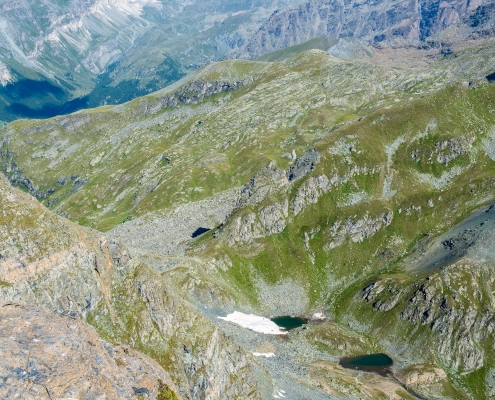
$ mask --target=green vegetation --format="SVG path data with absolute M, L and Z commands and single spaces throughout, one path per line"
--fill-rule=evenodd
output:
M 111 307 L 119 322 L 103 302 L 87 319 L 106 340 L 127 343 L 156 359 L 179 383 L 187 380 L 182 371 L 173 369 L 176 351 L 207 344 L 214 328 L 197 329 L 204 319 L 182 305 L 181 295 L 197 304 L 198 300 L 264 312 L 269 309 L 265 293 L 283 281 L 302 291 L 299 300 L 308 316 L 323 309 L 333 322 L 310 327 L 301 336 L 317 349 L 337 357 L 368 352 L 391 352 L 405 366 L 429 365 L 448 373 L 432 390 L 435 394 L 456 398 L 490 398 L 483 386 L 489 377 L 493 355 L 493 338 L 489 333 L 466 337 L 462 322 L 470 316 L 488 315 L 484 323 L 491 323 L 490 311 L 485 308 L 495 289 L 481 266 L 452 266 L 447 269 L 406 273 L 409 256 L 480 207 L 493 201 L 495 185 L 495 86 L 482 82 L 469 86 L 458 81 L 473 75 L 471 66 L 454 78 L 446 72 L 446 59 L 420 71 L 388 69 L 368 62 L 336 60 L 315 49 L 288 55 L 284 62 L 227 61 L 205 67 L 173 90 L 158 92 L 117 107 L 104 107 L 46 121 L 17 121 L 4 128 L 0 168 L 19 185 L 28 188 L 23 176 L 31 180 L 44 204 L 86 226 L 106 231 L 131 218 L 213 196 L 246 183 L 265 166 L 287 170 L 293 163 L 293 151 L 298 156 L 315 147 L 320 157 L 312 172 L 296 181 L 266 184 L 263 194 L 238 209 L 220 229 L 203 235 L 161 279 L 145 265 L 137 266 L 134 273 L 112 284 Z M 281 218 L 284 228 L 273 233 L 263 224 L 262 213 L 275 204 L 284 211 Z M 477 74 L 492 60 L 467 52 L 456 57 L 456 63 L 472 66 L 472 58 L 481 59 Z M 212 91 L 203 96 L 194 82 L 206 82 L 212 87 L 241 83 L 237 89 Z M 150 311 L 152 301 L 161 301 L 159 308 L 181 310 L 169 320 Z M 442 324 L 450 317 L 453 323 L 439 328 L 427 319 L 431 314 Z M 229 258 L 229 267 L 215 268 L 216 260 Z M 173 102 L 176 90 L 183 103 L 176 106 Z M 450 341 L 454 336 L 464 340 L 461 345 Z M 422 293 L 434 293 L 428 303 Z
M 257 59 L 257 61 L 268 62 L 277 62 L 282 61 L 296 54 L 306 51 L 315 49 L 320 50 L 326 51 L 327 50 L 338 42 L 338 39 L 326 38 L 315 38 L 301 44 L 293 46 L 270 53 L 263 55 Z
M 412 71 L 390 70 L 362 61 L 336 61 L 317 49 L 293 55 L 282 63 L 266 63 L 243 61 L 226 61 L 205 68 L 190 76 L 187 81 L 223 81 L 240 82 L 251 77 L 254 82 L 236 90 L 206 96 L 199 104 L 181 105 L 179 109 L 165 109 L 157 102 L 168 93 L 159 92 L 117 107 L 104 107 L 46 121 L 17 121 L 5 127 L 2 135 L 10 141 L 2 151 L 13 155 L 13 160 L 41 192 L 48 193 L 41 200 L 52 209 L 82 224 L 105 231 L 121 223 L 127 218 L 205 198 L 226 189 L 244 184 L 261 168 L 274 159 L 280 168 L 287 168 L 291 161 L 282 155 L 295 151 L 298 155 L 325 137 L 333 137 L 332 132 L 378 110 L 415 99 L 437 90 L 454 78 L 443 75 L 445 61 L 415 78 Z M 420 172 L 436 176 L 455 167 L 465 167 L 470 161 L 465 155 L 454 158 L 447 164 L 417 164 L 402 146 L 403 155 Z M 372 152 L 364 152 L 354 156 L 371 166 L 377 158 Z M 397 135 L 377 131 L 370 140 L 376 143 Z M 450 137 L 456 117 L 452 111 L 452 124 L 439 133 L 439 138 Z M 407 109 L 413 119 L 426 101 L 421 101 Z M 394 90 L 399 86 L 408 86 L 411 79 L 415 79 L 414 92 Z M 5 158 L 0 157 L 0 168 L 5 172 L 7 167 Z M 370 76 L 377 81 L 376 86 L 369 88 Z M 346 196 L 355 196 L 352 188 L 348 187 Z M 353 124 L 353 128 L 367 125 L 363 121 Z M 377 185 L 369 183 L 369 190 L 377 190 Z M 419 150 L 428 151 L 426 141 Z M 341 171 L 346 165 L 339 162 L 338 167 Z M 438 154 L 449 156 L 445 149 Z M 461 54 L 455 60 L 470 56 Z M 415 120 L 410 118 L 411 129 Z M 382 114 L 385 119 L 389 110 Z
M 178 400 L 178 398 L 176 394 L 171 390 L 170 389 L 168 385 L 159 380 L 159 387 L 158 391 L 157 400 Z

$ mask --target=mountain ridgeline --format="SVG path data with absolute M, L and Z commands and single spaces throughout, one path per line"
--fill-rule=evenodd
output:
M 0 120 L 9 121 L 21 118 L 44 118 L 107 104 L 119 104 L 139 96 L 153 92 L 183 77 L 185 73 L 222 57 L 230 50 L 246 40 L 274 10 L 298 4 L 300 0 L 271 0 L 224 2 L 219 0 L 197 1 L 126 0 L 122 1 L 97 0 L 64 2 L 49 0 L 30 2 L 2 0 L 0 4 Z
M 85 19 L 122 11 L 140 29 L 160 21 L 166 11 L 183 22 L 214 6 L 212 26 L 184 38 L 204 38 L 203 54 L 211 55 L 205 32 L 238 32 L 236 44 L 222 48 L 222 57 L 234 50 L 249 58 L 211 62 L 162 89 L 128 101 L 44 119 L 20 119 L 0 127 L 0 331 L 2 355 L 0 397 L 52 399 L 65 397 L 171 400 L 262 399 L 492 399 L 495 395 L 495 43 L 492 30 L 494 8 L 490 2 L 312 2 L 302 6 L 299 2 L 150 2 L 139 0 L 135 2 L 101 2 Z M 125 79 L 116 83 L 129 53 L 103 67 L 96 88 L 80 97 L 98 103 L 132 90 Z M 185 61 L 200 60 L 185 50 L 178 58 L 171 51 L 158 57 L 180 75 Z M 31 76 L 46 97 L 37 103 L 41 110 L 51 96 L 65 102 L 64 95 Z M 2 98 L 20 96 L 25 88 L 18 86 Z M 282 4 L 287 11 L 272 12 Z
M 210 62 L 230 58 L 254 59 L 265 54 L 316 39 L 356 38 L 366 46 L 373 45 L 380 47 L 433 47 L 448 53 L 451 45 L 466 39 L 489 37 L 493 32 L 493 2 L 483 0 L 469 1 L 393 1 L 365 2 L 316 0 L 306 3 L 302 0 L 271 0 L 224 2 L 218 0 L 178 2 L 172 1 L 145 0 L 116 2 L 106 0 L 76 1 L 65 3 L 44 0 L 34 3 L 15 1 L 0 1 L 0 119 L 6 121 L 22 118 L 44 118 L 108 104 L 119 104 L 160 89 L 180 79 L 186 74 Z
M 467 37 L 488 36 L 493 34 L 493 15 L 494 5 L 492 1 L 478 0 L 474 1 L 460 0 L 439 1 L 433 0 L 419 1 L 405 0 L 398 1 L 381 0 L 373 3 L 348 0 L 337 1 L 329 0 L 313 0 L 296 8 L 275 12 L 270 18 L 238 53 L 243 57 L 254 58 L 264 54 L 305 42 L 313 38 L 326 37 L 335 38 L 348 37 L 359 38 L 372 43 L 388 46 L 447 46 L 460 37 L 441 37 L 447 27 L 456 26 L 460 30 L 461 40 Z

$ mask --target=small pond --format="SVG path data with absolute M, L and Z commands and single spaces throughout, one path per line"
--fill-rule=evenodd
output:
M 364 355 L 361 356 L 342 358 L 339 362 L 340 365 L 345 368 L 377 373 L 381 375 L 387 375 L 389 371 L 389 367 L 393 365 L 393 361 L 388 355 L 381 353 L 376 354 Z
M 280 327 L 285 329 L 288 330 L 294 329 L 302 326 L 308 323 L 308 320 L 303 318 L 298 317 L 284 316 L 280 316 L 271 319 L 274 323 Z
M 195 238 L 211 230 L 208 228 L 206 228 L 200 227 L 193 232 L 191 236 L 193 238 Z

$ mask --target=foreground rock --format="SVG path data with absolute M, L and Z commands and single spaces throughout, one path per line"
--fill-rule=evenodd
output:
M 65 398 L 90 399 L 102 398 L 115 399 L 134 399 L 138 396 L 143 399 L 179 399 L 175 394 L 176 389 L 169 376 L 154 360 L 125 346 L 116 346 L 102 340 L 94 329 L 78 319 L 53 313 L 40 308 L 24 306 L 12 303 L 4 303 L 0 309 L 0 351 L 2 358 L 0 365 L 0 397 L 5 399 L 12 398 L 33 399 L 58 399 Z
M 83 318 L 96 328 L 103 338 L 112 343 L 122 343 L 156 359 L 164 369 L 170 373 L 179 393 L 190 399 L 249 398 L 261 398 L 252 364 L 253 359 L 205 319 L 179 295 L 170 283 L 138 259 L 131 259 L 126 249 L 116 242 L 108 240 L 98 232 L 82 228 L 51 212 L 29 195 L 12 187 L 4 177 L 0 177 L 0 298 L 2 302 L 42 307 L 73 318 Z M 46 332 L 54 332 L 61 341 L 54 359 L 32 363 L 25 360 L 33 352 L 49 356 L 51 349 L 31 348 L 29 344 L 41 339 L 45 328 L 39 321 L 52 320 L 39 315 L 33 317 L 28 313 L 24 316 L 9 315 L 11 323 L 1 317 L 2 332 L 0 336 L 9 339 L 0 341 L 11 346 L 0 354 L 10 352 L 29 364 L 14 360 L 0 360 L 0 370 L 8 383 L 8 393 L 0 398 L 13 398 L 15 390 L 24 391 L 28 379 L 35 384 L 31 398 L 43 398 L 47 389 L 61 391 L 46 394 L 46 398 L 100 398 L 93 385 L 107 398 L 114 399 L 153 396 L 159 386 L 157 378 L 165 382 L 159 374 L 155 381 L 137 385 L 141 378 L 104 372 L 118 363 L 113 354 L 121 354 L 122 363 L 128 363 L 121 347 L 108 346 L 110 357 L 107 364 L 102 355 L 106 345 L 91 345 L 99 340 L 86 340 L 83 336 L 97 333 L 81 323 L 74 322 L 76 339 L 64 339 L 73 329 L 59 321 L 46 328 Z M 66 376 L 65 370 L 74 370 L 81 381 L 77 391 L 69 386 L 59 386 L 53 377 L 65 376 L 63 382 L 73 382 Z M 75 356 L 62 362 L 69 352 L 64 346 L 73 347 L 87 358 Z M 147 370 L 136 365 L 129 370 Z M 26 378 L 27 370 L 37 374 Z M 32 324 L 19 323 L 34 318 Z M 47 337 L 46 343 L 59 343 Z M 139 392 L 131 393 L 132 387 L 136 387 Z M 111 386 L 103 377 L 116 385 Z

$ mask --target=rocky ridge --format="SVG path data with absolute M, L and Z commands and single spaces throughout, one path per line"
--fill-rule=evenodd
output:
M 130 218 L 152 211 L 206 198 L 233 186 L 241 186 L 272 160 L 285 169 L 318 140 L 338 127 L 365 116 L 383 107 L 391 107 L 401 101 L 413 101 L 451 83 L 460 81 L 466 85 L 489 74 L 493 54 L 489 44 L 475 51 L 467 50 L 437 61 L 422 69 L 396 69 L 360 60 L 348 61 L 336 59 L 316 50 L 294 56 L 282 63 L 229 61 L 213 64 L 167 89 L 120 106 L 96 109 L 42 122 L 20 121 L 3 127 L 0 165 L 3 172 L 58 213 L 102 230 L 107 230 Z M 340 143 L 335 151 L 353 152 Z M 371 74 L 377 81 L 370 86 L 366 77 Z M 447 148 L 435 151 L 452 158 Z M 224 184 L 228 174 L 233 176 L 233 183 Z M 374 165 L 367 165 L 368 172 L 373 174 Z
M 160 89 L 184 76 L 185 71 L 192 70 L 221 58 L 230 50 L 245 42 L 275 9 L 299 4 L 302 0 L 268 0 L 227 4 L 219 0 L 187 1 L 126 0 L 122 1 L 94 0 L 63 3 L 51 0 L 42 0 L 33 4 L 20 1 L 0 1 L 1 18 L 0 25 L 0 119 L 9 121 L 19 118 L 44 118 L 106 104 L 119 104 Z
M 99 333 L 110 340 L 129 345 L 151 355 L 160 354 L 159 361 L 169 371 L 177 385 L 177 392 L 194 399 L 205 398 L 218 398 L 219 392 L 249 398 L 258 398 L 255 378 L 247 362 L 247 356 L 241 349 L 226 338 L 179 297 L 148 267 L 131 258 L 124 247 L 95 234 L 51 213 L 29 196 L 13 188 L 2 176 L 0 180 L 2 201 L 2 242 L 0 266 L 2 280 L 0 290 L 3 301 L 10 304 L 21 303 L 47 308 L 74 319 L 83 318 L 97 328 Z M 149 382 L 148 394 L 157 393 L 156 379 L 162 379 L 162 373 L 154 373 L 155 383 Z M 134 396 L 130 386 L 108 390 L 122 390 L 122 396 Z M 85 390 L 85 380 L 80 382 L 81 395 L 93 396 Z M 16 390 L 17 381 L 12 381 L 6 390 Z M 79 328 L 84 330 L 82 322 L 74 322 Z M 44 313 L 33 309 L 28 314 Z M 129 385 L 134 382 L 122 375 Z M 94 390 L 107 390 L 95 386 Z M 41 358 L 40 363 L 50 362 Z M 34 390 L 44 389 L 35 385 Z M 47 383 L 49 392 L 53 388 Z M 49 327 L 40 326 L 42 331 Z
M 0 331 L 2 358 L 0 365 L 0 374 L 3 380 L 0 395 L 4 398 L 26 398 L 47 399 L 74 397 L 81 399 L 107 398 L 134 399 L 138 398 L 149 399 L 179 399 L 175 394 L 177 389 L 166 372 L 154 360 L 126 346 L 116 346 L 102 340 L 93 328 L 76 318 L 62 315 L 42 309 L 11 303 L 2 303 L 0 307 L 2 324 Z
M 241 57 L 254 58 L 267 53 L 299 44 L 314 38 L 325 37 L 337 38 L 344 37 L 358 38 L 371 42 L 397 46 L 421 46 L 421 41 L 427 47 L 429 39 L 442 34 L 450 26 L 461 22 L 465 25 L 463 40 L 468 36 L 467 31 L 471 28 L 470 35 L 475 38 L 482 30 L 477 27 L 486 22 L 482 17 L 490 13 L 491 2 L 481 0 L 474 2 L 453 0 L 441 3 L 430 1 L 415 2 L 407 0 L 399 2 L 381 1 L 373 3 L 366 2 L 344 1 L 313 0 L 294 9 L 276 11 L 270 18 L 238 53 Z M 488 27 L 485 31 L 485 36 L 489 36 Z

